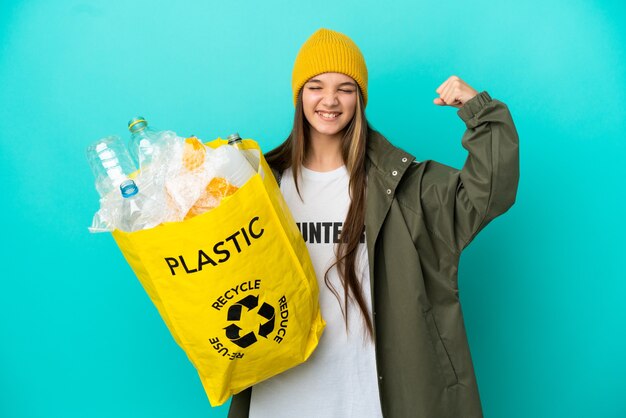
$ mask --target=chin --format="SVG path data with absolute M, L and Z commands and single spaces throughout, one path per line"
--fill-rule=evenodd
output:
M 318 127 L 311 125 L 311 129 L 315 130 L 317 132 L 322 135 L 330 136 L 334 136 L 339 134 L 343 132 L 346 129 L 347 125 L 339 128 Z
M 321 134 L 331 136 L 336 135 L 342 132 L 342 130 L 316 130 Z

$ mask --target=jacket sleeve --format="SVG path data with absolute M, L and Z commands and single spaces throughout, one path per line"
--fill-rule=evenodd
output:
M 462 251 L 489 222 L 509 209 L 515 201 L 519 178 L 518 134 L 507 106 L 502 102 L 492 99 L 487 92 L 483 91 L 465 103 L 456 113 L 464 121 L 467 128 L 462 138 L 462 145 L 469 153 L 462 169 L 458 170 L 433 161 L 427 161 L 422 180 L 420 201 L 427 227 L 456 252 Z

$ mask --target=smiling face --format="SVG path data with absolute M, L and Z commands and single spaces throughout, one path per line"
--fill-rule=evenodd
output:
M 310 125 L 310 136 L 312 140 L 321 137 L 341 139 L 344 130 L 355 114 L 357 95 L 356 91 L 357 85 L 351 77 L 340 73 L 324 73 L 315 76 L 308 80 L 303 87 L 302 96 L 303 110 L 306 118 Z

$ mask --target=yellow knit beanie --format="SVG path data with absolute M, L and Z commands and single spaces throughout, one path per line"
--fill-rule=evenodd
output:
M 360 87 L 365 105 L 367 104 L 367 92 L 368 74 L 364 58 L 358 47 L 347 35 L 331 30 L 322 28 L 316 31 L 301 47 L 295 61 L 292 76 L 292 85 L 294 105 L 296 104 L 299 91 L 308 80 L 314 76 L 327 72 L 338 72 L 349 76 L 355 80 Z

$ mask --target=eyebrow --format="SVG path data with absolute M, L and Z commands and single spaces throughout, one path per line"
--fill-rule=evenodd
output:
M 356 84 L 353 82 L 342 82 L 344 83 L 340 83 L 339 86 L 350 85 L 348 86 L 356 87 Z M 324 83 L 321 80 L 317 79 L 313 79 L 308 81 L 309 82 L 315 82 Z

